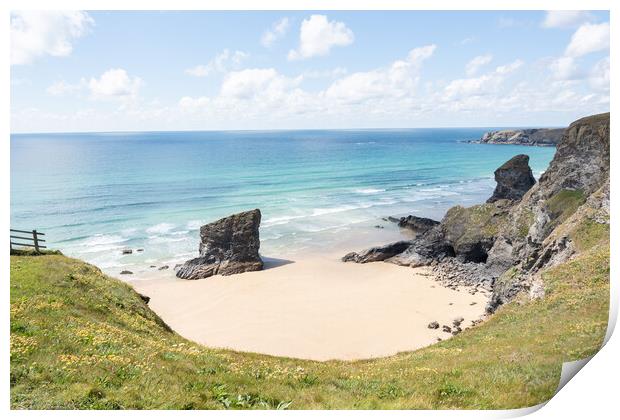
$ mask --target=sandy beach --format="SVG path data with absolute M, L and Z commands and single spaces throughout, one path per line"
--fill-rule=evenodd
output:
M 146 279 L 136 279 L 130 281 L 137 290 L 151 298 L 149 305 L 180 335 L 207 346 L 322 361 L 331 359 L 350 360 L 387 356 L 403 351 L 418 349 L 436 342 L 438 338 L 447 339 L 452 335 L 426 326 L 431 322 L 452 326 L 453 318 L 464 317 L 464 328 L 483 315 L 487 298 L 483 293 L 471 294 L 467 290 L 455 291 L 436 283 L 426 268 L 413 269 L 380 262 L 365 264 L 343 263 L 333 256 L 314 256 L 298 261 L 266 259 L 266 270 L 224 277 L 218 276 L 194 281 L 176 279 L 171 271 Z

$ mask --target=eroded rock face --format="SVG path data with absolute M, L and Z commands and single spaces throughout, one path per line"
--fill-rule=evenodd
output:
M 383 246 L 373 247 L 359 252 L 352 252 L 342 257 L 342 261 L 345 262 L 366 263 L 370 262 L 383 261 L 403 252 L 411 245 L 411 241 L 398 241 L 400 242 L 391 243 Z
M 606 113 L 583 118 L 574 122 L 566 129 L 548 169 L 539 180 L 510 211 L 508 222 L 504 225 L 489 254 L 487 264 L 498 276 L 487 310 L 493 311 L 502 304 L 510 301 L 520 292 L 529 289 L 540 270 L 563 262 L 572 256 L 575 250 L 568 232 L 580 221 L 588 219 L 596 223 L 608 223 L 610 142 L 610 115 Z
M 218 274 L 227 275 L 263 269 L 263 262 L 259 254 L 260 241 L 259 236 L 259 228 L 261 217 L 260 210 L 256 209 L 236 214 L 202 226 L 200 230 L 201 241 L 199 247 L 200 256 L 184 263 L 176 272 L 176 276 L 183 279 L 200 279 Z
M 486 202 L 491 203 L 504 199 L 513 201 L 521 199 L 524 195 L 536 182 L 529 164 L 529 156 L 521 154 L 515 156 L 498 168 L 494 173 L 497 185 L 492 196 Z

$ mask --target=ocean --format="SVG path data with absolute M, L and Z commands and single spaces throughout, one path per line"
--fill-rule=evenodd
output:
M 122 270 L 130 270 L 139 275 L 162 265 L 173 265 L 197 255 L 200 225 L 237 212 L 255 208 L 261 209 L 261 255 L 273 258 L 301 258 L 308 253 L 339 253 L 403 238 L 404 233 L 383 218 L 411 214 L 438 219 L 453 205 L 469 206 L 487 200 L 494 188 L 493 170 L 520 152 L 530 156 L 530 163 L 536 178 L 545 170 L 556 149 L 509 145 L 470 144 L 462 141 L 479 138 L 489 128 L 466 129 L 320 130 L 270 131 L 85 133 L 51 134 L 11 134 L 11 228 L 44 231 L 48 246 L 101 267 L 107 273 L 116 275 Z M 133 248 L 133 254 L 122 255 L 123 248 Z

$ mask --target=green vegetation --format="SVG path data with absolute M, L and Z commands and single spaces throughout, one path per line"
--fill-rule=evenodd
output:
M 526 238 L 528 233 L 531 226 L 534 222 L 534 214 L 531 210 L 526 208 L 522 208 L 519 212 L 516 219 L 517 221 L 516 225 L 517 229 L 517 235 L 522 239 Z
M 609 225 L 585 226 L 580 256 L 543 274 L 547 297 L 534 301 L 520 299 L 499 309 L 488 321 L 451 339 L 420 350 L 379 359 L 353 362 L 315 362 L 212 349 L 195 344 L 171 332 L 127 284 L 106 276 L 93 266 L 61 255 L 11 256 L 11 408 L 107 409 L 120 408 L 219 408 L 224 409 L 275 408 L 462 408 L 493 409 L 531 406 L 549 399 L 557 387 L 562 362 L 590 356 L 600 348 L 607 326 L 609 289 Z
M 585 201 L 585 196 L 583 190 L 570 190 L 564 189 L 554 195 L 545 202 L 546 206 L 549 211 L 551 218 L 555 220 L 553 226 L 556 226 L 568 219 Z
M 500 229 L 507 221 L 508 213 L 498 205 L 494 203 L 486 203 L 469 207 L 455 206 L 448 210 L 442 221 L 442 228 L 448 240 L 453 243 L 455 249 L 459 248 L 461 244 L 469 244 L 484 241 L 489 241 L 497 235 Z

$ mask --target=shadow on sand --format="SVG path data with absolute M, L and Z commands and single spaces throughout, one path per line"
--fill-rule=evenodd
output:
M 276 258 L 261 256 L 262 259 L 264 263 L 263 270 L 266 270 L 290 264 L 295 262 L 295 261 L 284 259 Z

